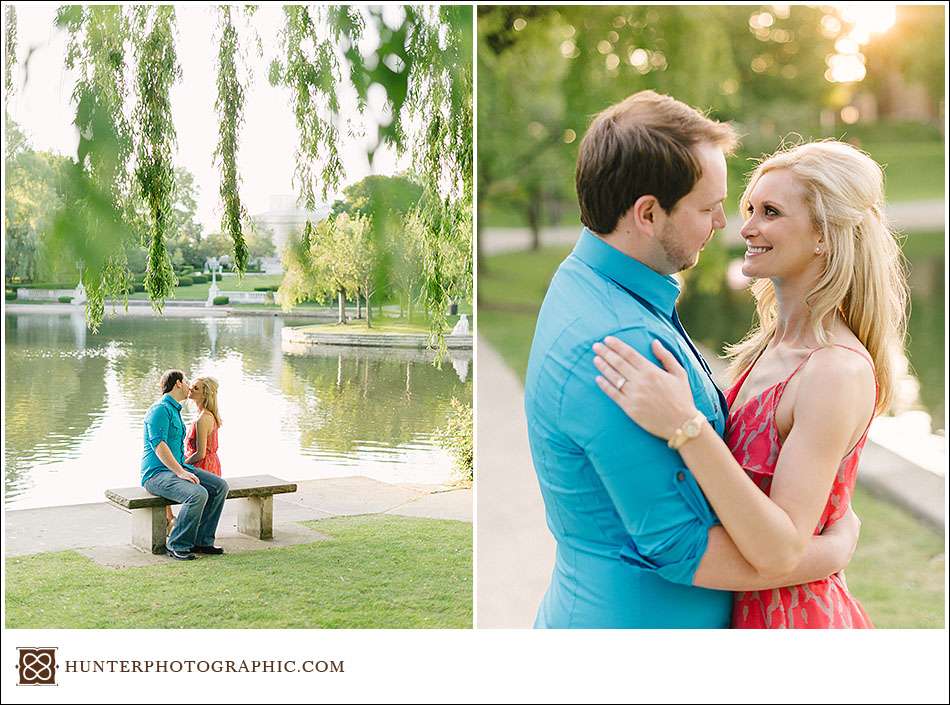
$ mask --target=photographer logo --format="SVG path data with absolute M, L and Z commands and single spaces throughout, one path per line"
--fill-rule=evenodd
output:
M 18 670 L 19 674 L 18 685 L 32 686 L 43 685 L 56 685 L 56 648 L 18 647 L 19 657 Z

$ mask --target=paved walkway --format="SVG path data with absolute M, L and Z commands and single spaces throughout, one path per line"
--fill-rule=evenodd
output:
M 523 407 L 523 392 L 521 383 L 485 339 L 480 337 L 477 344 L 478 356 L 477 491 L 476 495 L 478 519 L 476 530 L 477 561 L 476 624 L 478 628 L 526 628 L 532 625 L 537 608 L 546 589 L 554 562 L 554 541 L 546 525 L 543 505 L 529 450 Z
M 521 628 L 530 627 L 553 567 L 554 543 L 545 523 L 543 504 L 530 455 L 523 409 L 523 390 L 521 382 L 483 337 L 478 339 L 477 508 L 477 584 L 476 623 L 479 628 Z M 907 509 L 942 532 L 945 524 L 945 479 L 906 461 L 869 441 L 863 454 L 859 475 L 862 484 L 874 493 Z
M 889 204 L 887 208 L 888 217 L 892 226 L 903 232 L 912 232 L 926 230 L 943 231 L 946 224 L 946 206 L 942 199 Z M 529 249 L 532 236 L 527 228 L 484 228 L 480 234 L 479 250 L 488 255 Z M 581 228 L 579 224 L 575 226 L 559 226 L 542 229 L 540 238 L 542 246 L 566 246 L 573 245 Z M 739 232 L 742 222 L 740 216 L 731 216 L 722 234 L 726 241 L 731 244 L 740 242 Z
M 266 541 L 251 538 L 237 532 L 235 503 L 226 502 L 218 533 L 219 542 L 229 554 L 325 540 L 329 537 L 298 523 L 337 516 L 384 514 L 443 519 L 472 522 L 472 492 L 470 488 L 455 489 L 432 485 L 393 485 L 359 476 L 298 482 L 298 492 L 274 497 L 275 539 Z M 89 504 L 10 511 L 6 512 L 6 556 L 11 557 L 54 551 L 75 550 L 104 565 L 121 568 L 168 562 L 168 558 L 143 553 L 129 545 L 130 515 L 106 503 Z

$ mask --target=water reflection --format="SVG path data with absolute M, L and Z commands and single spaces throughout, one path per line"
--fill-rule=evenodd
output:
M 142 418 L 159 394 L 157 382 L 164 369 L 180 366 L 189 376 L 210 375 L 219 378 L 222 419 L 220 455 L 226 476 L 268 472 L 292 480 L 359 474 L 390 482 L 443 483 L 452 479 L 452 459 L 436 444 L 432 433 L 443 424 L 452 396 L 471 402 L 472 380 L 462 381 L 451 364 L 435 370 L 426 360 L 336 347 L 332 356 L 285 356 L 281 351 L 282 320 L 274 317 L 183 319 L 121 318 L 106 320 L 100 333 L 86 337 L 85 327 L 74 323 L 74 316 L 6 313 L 6 506 L 16 508 L 101 501 L 104 488 L 136 484 L 142 443 Z

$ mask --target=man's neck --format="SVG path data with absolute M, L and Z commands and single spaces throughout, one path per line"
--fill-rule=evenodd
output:
M 605 235 L 599 236 L 605 243 L 627 256 L 637 261 L 661 275 L 667 276 L 672 273 L 668 271 L 645 252 L 633 233 L 625 231 L 621 226 L 612 232 Z

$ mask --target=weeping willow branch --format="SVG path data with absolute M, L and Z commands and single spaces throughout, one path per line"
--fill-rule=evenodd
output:
M 123 109 L 126 97 L 125 43 L 132 37 L 128 20 L 119 6 L 63 6 L 57 12 L 56 23 L 68 32 L 66 66 L 78 74 L 72 96 L 77 109 L 74 121 L 80 136 L 75 165 L 65 173 L 63 188 L 65 208 L 54 220 L 52 245 L 70 255 L 80 268 L 87 297 L 86 316 L 88 326 L 95 332 L 101 324 L 106 296 L 127 298 L 131 284 L 124 247 L 129 237 L 128 223 L 134 222 L 135 209 L 128 166 L 133 147 L 131 129 Z
M 148 216 L 149 246 L 144 284 L 155 309 L 160 312 L 176 281 L 165 240 L 171 223 L 171 212 L 174 183 L 174 172 L 171 156 L 174 152 L 176 135 L 171 113 L 170 88 L 180 75 L 174 44 L 175 10 L 169 6 L 144 7 L 139 5 L 136 9 L 142 19 L 141 25 L 145 26 L 151 14 L 152 26 L 138 49 L 135 120 L 138 130 L 137 164 L 135 174 Z
M 378 8 L 355 8 L 336 6 L 312 14 L 307 8 L 285 7 L 285 27 L 282 33 L 283 59 L 271 65 L 271 83 L 291 88 L 299 135 L 296 180 L 302 202 L 311 210 L 321 186 L 323 195 L 339 183 L 343 175 L 335 145 L 339 140 L 337 92 L 341 87 L 340 65 L 347 64 L 349 85 L 356 90 L 361 117 L 366 118 L 365 110 L 371 86 L 385 88 L 385 118 L 369 128 L 377 130 L 377 135 L 368 134 L 367 156 L 371 165 L 377 148 L 384 144 L 394 147 L 398 155 L 411 153 L 416 174 L 424 183 L 427 205 L 416 214 L 414 224 L 424 229 L 423 300 L 437 347 L 444 353 L 448 305 L 471 292 L 471 211 L 473 188 L 471 35 L 473 18 L 471 7 L 403 7 L 404 17 L 397 25 Z M 374 211 L 382 205 L 372 204 L 373 246 L 384 252 L 386 213 Z M 360 42 L 364 34 L 379 37 L 377 46 L 364 55 Z M 385 271 L 378 271 L 372 279 L 382 283 L 390 278 Z M 386 269 L 389 258 L 379 257 L 380 269 Z
M 16 64 L 17 38 L 17 17 L 16 8 L 12 5 L 6 5 L 5 21 L 6 25 L 5 64 L 4 84 L 8 99 L 12 94 L 14 87 L 13 74 Z
M 338 187 L 345 172 L 338 151 L 338 130 L 336 124 L 339 109 L 336 88 L 340 80 L 340 70 L 334 38 L 329 32 L 319 30 L 325 26 L 319 13 L 315 20 L 307 6 L 284 6 L 285 26 L 281 33 L 284 56 L 283 60 L 276 60 L 271 64 L 269 77 L 272 84 L 290 88 L 293 98 L 293 109 L 299 136 L 294 182 L 307 209 L 312 210 L 316 207 L 317 193 L 324 197 L 329 191 Z M 338 32 L 358 31 L 358 25 L 337 25 Z M 316 13 L 331 12 L 326 8 L 317 8 Z
M 244 120 L 244 90 L 238 77 L 236 60 L 239 50 L 237 32 L 231 20 L 231 8 L 223 5 L 220 9 L 221 37 L 218 56 L 217 97 L 215 105 L 220 122 L 218 143 L 215 153 L 215 160 L 220 164 L 221 176 L 219 191 L 224 208 L 222 219 L 222 231 L 231 237 L 234 247 L 234 263 L 242 275 L 247 266 L 248 250 L 242 230 L 244 212 L 239 193 L 240 179 L 236 161 L 240 131 Z

